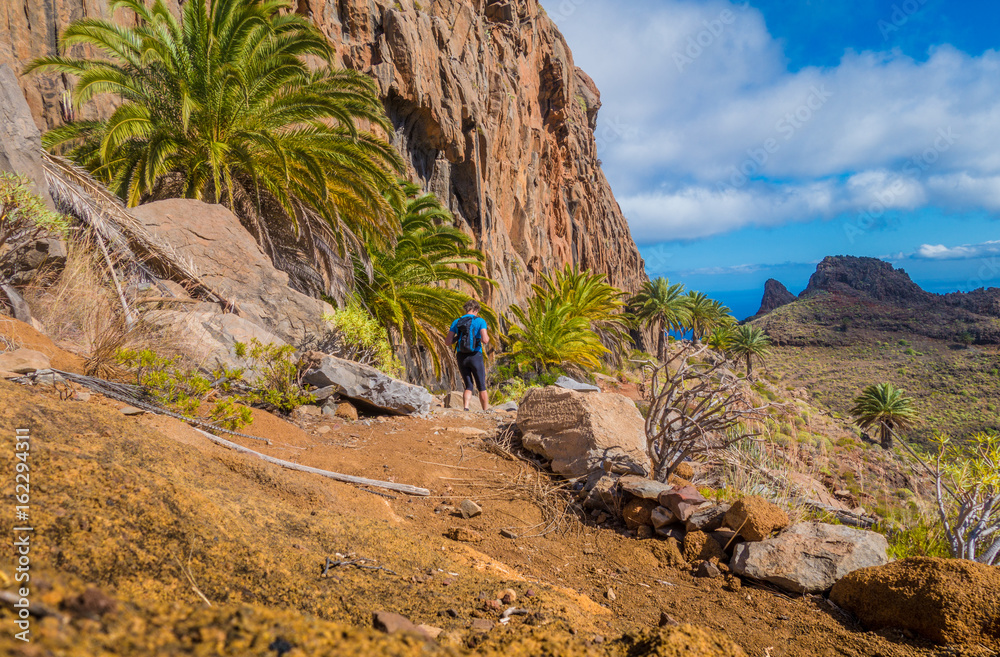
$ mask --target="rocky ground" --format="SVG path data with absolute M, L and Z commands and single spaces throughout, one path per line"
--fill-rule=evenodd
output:
M 552 476 L 523 460 L 506 458 L 495 446 L 512 418 L 503 413 L 471 414 L 436 407 L 427 418 L 333 418 L 300 414 L 294 423 L 257 411 L 250 433 L 272 439 L 268 447 L 248 439 L 234 439 L 278 458 L 343 473 L 425 487 L 432 496 L 418 497 L 361 488 L 273 466 L 213 444 L 185 424 L 159 415 L 123 416 L 120 403 L 94 394 L 85 402 L 62 398 L 58 390 L 0 382 L 2 449 L 12 451 L 14 428 L 32 430 L 32 601 L 50 615 L 34 623 L 32 644 L 23 645 L 6 632 L 0 638 L 3 651 L 21 655 L 118 654 L 397 654 L 478 652 L 483 654 L 738 655 L 737 644 L 748 655 L 880 655 L 991 654 L 976 647 L 950 652 L 892 629 L 867 633 L 822 596 L 799 596 L 747 581 L 739 589 L 671 565 L 659 538 L 637 539 L 621 525 L 561 511 Z M 438 637 L 425 648 L 424 639 L 372 630 L 376 611 L 397 612 Z M 13 591 L 11 561 L 0 562 L 0 582 Z M 483 512 L 466 520 L 459 509 L 466 499 L 476 503 Z M 0 531 L 9 534 L 14 521 L 9 513 L 0 518 Z M 13 611 L 3 606 L 0 622 L 12 625 Z M 503 622 L 502 613 L 511 606 L 522 611 Z

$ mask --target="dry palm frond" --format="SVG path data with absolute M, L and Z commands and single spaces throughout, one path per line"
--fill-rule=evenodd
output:
M 46 180 L 58 205 L 93 230 L 106 257 L 110 263 L 112 252 L 117 262 L 143 272 L 152 280 L 156 278 L 148 269 L 146 262 L 156 262 L 163 270 L 163 274 L 211 301 L 219 302 L 229 308 L 235 308 L 235 304 L 227 300 L 202 280 L 191 262 L 186 260 L 171 246 L 155 237 L 134 217 L 125 209 L 120 200 L 83 169 L 64 158 L 42 151 L 42 162 Z

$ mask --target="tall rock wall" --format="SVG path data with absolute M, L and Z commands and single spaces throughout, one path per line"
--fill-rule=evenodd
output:
M 645 280 L 644 265 L 598 161 L 593 131 L 601 98 L 592 80 L 575 65 L 566 42 L 536 0 L 297 0 L 296 11 L 311 18 L 335 45 L 340 64 L 374 76 L 396 130 L 391 137 L 408 162 L 411 174 L 447 203 L 461 226 L 471 233 L 488 258 L 488 275 L 499 283 L 488 301 L 501 308 L 526 296 L 537 275 L 571 262 L 608 275 L 611 283 L 632 291 Z M 73 19 L 106 14 L 103 0 L 9 0 L 0 7 L 0 62 L 19 68 L 33 57 L 54 52 L 57 34 Z M 62 121 L 61 98 L 68 81 L 55 74 L 20 80 L 39 126 L 50 127 Z M 105 113 L 111 106 L 107 100 L 88 111 Z

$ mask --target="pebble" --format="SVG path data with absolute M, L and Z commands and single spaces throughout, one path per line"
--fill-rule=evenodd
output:
M 474 502 L 468 499 L 467 499 L 460 503 L 460 510 L 463 518 L 468 519 L 476 517 L 482 514 L 482 508 Z
M 502 603 L 507 604 L 511 604 L 516 601 L 517 597 L 516 592 L 512 589 L 508 588 L 501 592 L 499 598 Z
M 617 597 L 613 589 L 609 587 L 607 591 L 606 596 L 609 601 L 614 602 L 617 598 Z
M 331 427 L 325 425 L 318 428 L 317 427 L 316 433 L 319 434 L 325 434 L 331 431 Z
M 510 539 L 517 539 L 517 534 L 509 530 L 505 529 L 500 529 L 500 533 L 502 537 Z
M 696 577 L 709 578 L 716 578 L 721 576 L 721 571 L 716 565 L 709 561 L 704 561 L 698 568 L 695 574 Z
M 73 400 L 81 402 L 88 402 L 91 398 L 91 393 L 83 391 L 77 391 L 73 396 Z
M 121 413 L 127 416 L 136 416 L 145 413 L 145 411 L 139 408 L 132 406 L 126 406 L 119 409 Z
M 471 629 L 482 632 L 488 632 L 494 628 L 495 623 L 487 619 L 474 619 L 471 624 Z
M 664 611 L 661 611 L 659 622 L 659 627 L 676 626 L 680 624 L 668 614 Z

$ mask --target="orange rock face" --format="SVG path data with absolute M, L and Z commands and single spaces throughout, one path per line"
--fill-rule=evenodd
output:
M 569 263 L 607 274 L 610 282 L 631 292 L 645 280 L 644 267 L 625 220 L 598 162 L 594 133 L 601 96 L 590 78 L 574 65 L 572 55 L 560 33 L 535 0 L 488 1 L 480 0 L 298 0 L 295 11 L 312 19 L 336 47 L 339 63 L 374 76 L 396 131 L 390 137 L 408 162 L 410 174 L 441 198 L 488 257 L 488 275 L 499 283 L 487 300 L 499 308 L 524 299 L 538 275 Z M 34 57 L 55 52 L 55 37 L 72 19 L 106 15 L 104 0 L 53 0 L 49 3 L 15 0 L 0 6 L 0 60 L 19 70 Z M 21 79 L 36 121 L 45 129 L 63 121 L 60 101 L 66 85 L 61 76 L 46 74 Z M 113 106 L 107 98 L 87 110 L 91 114 L 104 114 Z

